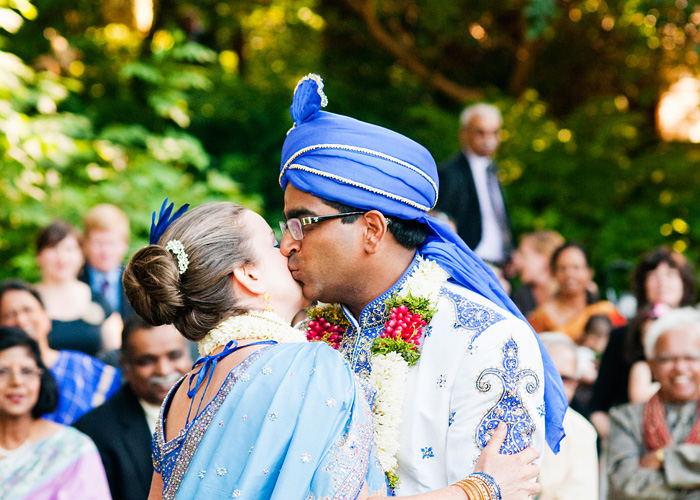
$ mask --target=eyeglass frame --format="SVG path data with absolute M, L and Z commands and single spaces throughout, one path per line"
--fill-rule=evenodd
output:
M 304 237 L 304 226 L 333 219 L 356 215 L 360 215 L 366 213 L 366 211 L 352 211 L 354 212 L 349 212 L 318 216 L 300 217 L 291 218 L 285 221 L 281 221 L 279 222 L 283 237 L 289 228 L 290 234 L 295 241 L 301 241 Z M 297 238 L 294 233 L 297 230 L 292 230 L 289 226 L 290 221 L 299 221 L 299 229 L 301 233 L 301 237 Z
M 38 380 L 42 377 L 45 372 L 45 370 L 39 367 L 35 368 L 22 367 L 17 371 L 9 367 L 0 367 L 0 382 L 8 383 L 13 375 L 24 381 L 29 380 L 29 381 Z

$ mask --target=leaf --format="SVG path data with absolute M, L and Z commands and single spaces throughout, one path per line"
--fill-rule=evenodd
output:
M 184 61 L 200 63 L 214 63 L 217 59 L 217 53 L 214 51 L 202 45 L 192 42 L 189 42 L 175 47 L 170 51 L 170 55 L 173 60 L 180 61 Z
M 164 78 L 159 70 L 149 64 L 140 62 L 134 62 L 123 65 L 119 73 L 123 78 L 130 79 L 135 78 L 156 85 L 162 83 Z
M 391 352 L 395 352 L 401 355 L 406 362 L 411 366 L 415 365 L 420 358 L 420 354 L 416 345 L 402 340 L 398 340 L 391 338 L 385 338 L 379 337 L 374 340 L 371 351 L 373 355 L 383 354 L 385 355 Z

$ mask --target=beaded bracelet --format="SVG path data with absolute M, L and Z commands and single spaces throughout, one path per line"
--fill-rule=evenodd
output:
M 476 472 L 469 475 L 467 479 L 471 479 L 475 480 L 480 481 L 485 485 L 489 492 L 489 496 L 494 500 L 501 500 L 501 493 L 500 488 L 498 484 L 492 476 L 483 472 Z

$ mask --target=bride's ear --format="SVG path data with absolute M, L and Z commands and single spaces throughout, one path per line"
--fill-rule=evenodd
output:
M 234 285 L 251 295 L 255 295 L 256 296 L 261 295 L 265 292 L 264 287 L 259 277 L 258 271 L 256 267 L 252 265 L 247 265 L 234 268 L 232 278 Z

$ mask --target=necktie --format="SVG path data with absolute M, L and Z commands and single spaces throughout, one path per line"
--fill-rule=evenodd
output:
M 497 167 L 495 163 L 491 163 L 487 169 L 487 182 L 490 200 L 501 232 L 503 243 L 503 255 L 506 260 L 512 251 L 512 237 L 508 223 L 507 217 L 498 179 L 497 171 Z

